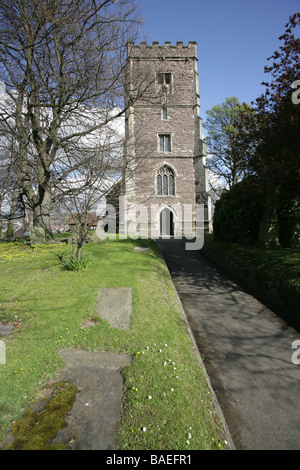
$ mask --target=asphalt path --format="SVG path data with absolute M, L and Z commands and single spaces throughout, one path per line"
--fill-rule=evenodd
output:
M 294 342 L 300 340 L 300 333 L 290 327 L 256 299 L 226 277 L 203 257 L 199 251 L 186 251 L 185 246 L 186 240 L 160 239 L 157 243 L 164 257 L 185 312 L 207 372 L 223 413 L 233 441 L 237 450 L 300 450 L 300 411 L 299 407 L 300 389 L 300 372 L 299 355 Z

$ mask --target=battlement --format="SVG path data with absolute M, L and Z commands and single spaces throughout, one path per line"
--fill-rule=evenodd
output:
M 197 42 L 191 40 L 187 45 L 183 45 L 183 42 L 177 41 L 176 45 L 172 45 L 170 41 L 165 41 L 164 45 L 160 45 L 158 41 L 153 41 L 152 45 L 147 44 L 147 42 L 142 41 L 140 45 L 136 45 L 132 42 L 128 42 L 128 57 L 133 58 L 138 58 L 140 59 L 144 56 L 148 58 L 182 58 L 197 58 Z

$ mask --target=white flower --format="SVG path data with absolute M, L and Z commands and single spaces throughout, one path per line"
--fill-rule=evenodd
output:
M 164 346 L 167 347 L 167 344 L 165 342 Z
M 143 427 L 143 432 L 146 432 L 146 427 Z
M 191 433 L 189 433 L 188 436 L 189 439 L 191 439 Z
M 187 439 L 186 444 L 188 444 L 189 446 L 190 443 Z
M 171 389 L 172 393 L 174 390 L 172 387 Z
M 149 394 L 148 399 L 152 399 L 152 396 L 150 395 Z
M 159 348 L 159 352 L 162 352 L 161 348 L 160 350 Z
M 176 367 L 172 368 L 175 370 L 176 370 Z

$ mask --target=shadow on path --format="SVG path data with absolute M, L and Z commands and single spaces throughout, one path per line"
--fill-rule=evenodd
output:
M 229 279 L 224 276 L 203 257 L 199 251 L 185 251 L 185 240 L 165 240 L 159 239 L 157 243 L 164 257 L 195 338 L 199 350 L 224 415 L 235 445 L 237 449 L 300 449 L 300 414 L 298 405 L 300 392 L 300 365 L 292 364 L 292 342 L 300 338 L 300 334 L 290 327 L 262 304 Z

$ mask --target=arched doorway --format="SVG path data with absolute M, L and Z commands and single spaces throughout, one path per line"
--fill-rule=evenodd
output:
M 160 235 L 161 237 L 174 236 L 174 216 L 173 212 L 169 209 L 165 208 L 161 211 L 160 216 Z

